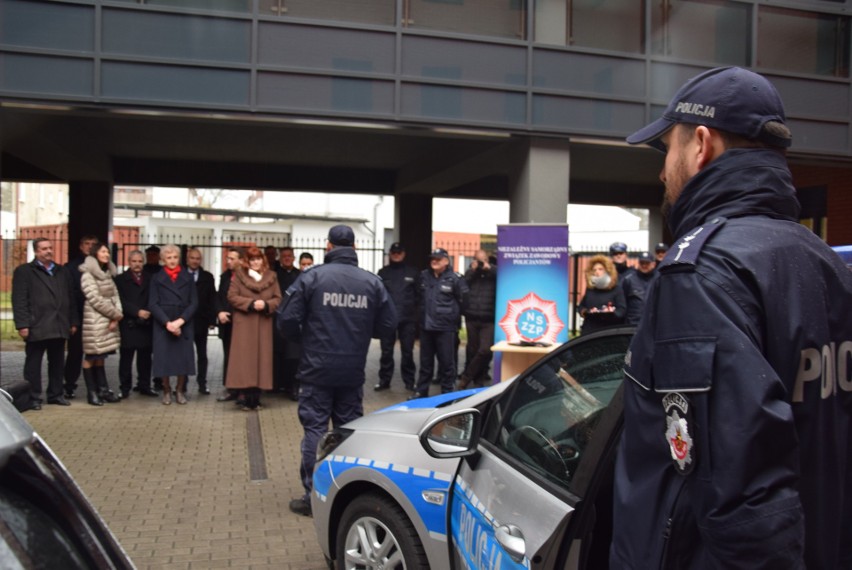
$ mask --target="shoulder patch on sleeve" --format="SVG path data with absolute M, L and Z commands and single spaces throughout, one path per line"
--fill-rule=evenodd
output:
M 725 224 L 726 218 L 718 217 L 688 232 L 685 236 L 681 238 L 672 246 L 659 266 L 660 269 L 677 265 L 695 265 L 703 246 L 712 235 Z

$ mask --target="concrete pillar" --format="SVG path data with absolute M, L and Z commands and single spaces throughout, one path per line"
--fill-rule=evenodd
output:
M 69 251 L 77 253 L 77 245 L 81 237 L 91 233 L 101 240 L 113 241 L 113 187 L 111 182 L 97 181 L 70 181 L 69 186 Z
M 395 239 L 401 242 L 406 248 L 406 261 L 413 266 L 422 269 L 428 268 L 427 258 L 432 246 L 432 196 L 421 194 L 399 194 L 395 196 L 394 209 Z
M 569 192 L 570 155 L 569 142 L 565 140 L 532 138 L 521 142 L 518 146 L 516 167 L 510 175 L 510 223 L 566 223 Z

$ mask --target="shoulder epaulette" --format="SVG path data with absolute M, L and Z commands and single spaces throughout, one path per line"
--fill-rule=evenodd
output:
M 663 269 L 667 267 L 679 265 L 695 265 L 702 248 L 709 238 L 725 223 L 726 218 L 718 217 L 690 231 L 673 245 L 659 265 L 659 269 Z

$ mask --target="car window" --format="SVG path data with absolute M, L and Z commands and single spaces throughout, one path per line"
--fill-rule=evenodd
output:
M 600 417 L 621 383 L 623 376 L 624 356 L 631 338 L 626 333 L 589 339 L 581 339 L 547 356 L 540 365 L 515 380 L 515 386 L 502 395 L 489 412 L 486 422 L 485 438 L 498 448 L 523 463 L 548 480 L 565 488 L 569 486 L 585 450 L 591 440 Z

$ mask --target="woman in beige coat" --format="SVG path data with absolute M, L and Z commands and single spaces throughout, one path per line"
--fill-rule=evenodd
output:
M 263 252 L 255 246 L 247 250 L 243 265 L 234 272 L 228 292 L 228 300 L 233 308 L 232 317 L 233 323 L 229 362 L 226 376 L 228 389 L 243 391 L 244 396 L 243 410 L 250 411 L 260 408 L 260 391 L 273 389 L 273 316 L 281 301 L 282 297 L 275 272 L 270 270 Z
M 104 401 L 112 403 L 120 401 L 118 397 L 109 389 L 104 368 L 104 363 L 107 356 L 116 352 L 120 346 L 120 335 L 118 325 L 123 316 L 120 298 L 113 279 L 117 273 L 115 265 L 110 261 L 110 250 L 106 244 L 97 241 L 92 247 L 89 254 L 80 266 L 81 275 L 81 289 L 85 300 L 82 325 L 82 339 L 84 356 L 83 374 L 88 393 L 87 400 L 90 405 L 102 406 Z

